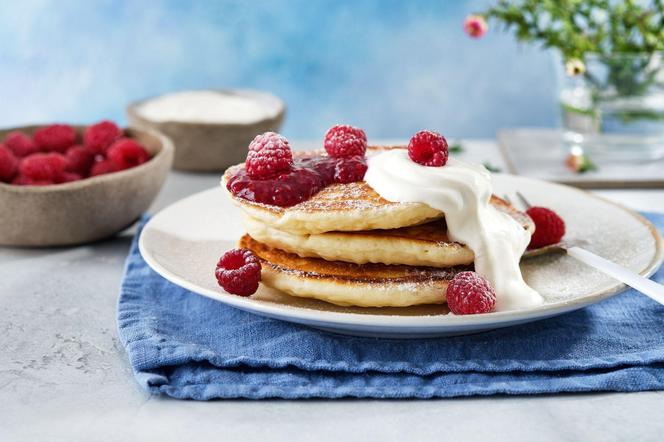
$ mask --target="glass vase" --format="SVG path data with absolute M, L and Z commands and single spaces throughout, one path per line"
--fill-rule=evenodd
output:
M 583 150 L 594 160 L 608 162 L 612 161 L 647 162 L 664 158 L 664 67 L 662 53 L 648 54 L 618 54 L 607 57 L 598 55 L 587 56 L 585 62 L 585 72 L 574 76 L 569 76 L 560 60 L 559 65 L 559 88 L 558 95 L 564 132 L 563 138 L 567 147 L 576 151 Z

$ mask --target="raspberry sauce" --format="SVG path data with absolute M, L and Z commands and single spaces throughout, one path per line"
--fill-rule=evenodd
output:
M 362 180 L 367 169 L 366 161 L 364 157 L 334 158 L 326 156 L 317 156 L 295 159 L 289 172 L 281 173 L 272 178 L 264 179 L 252 179 L 247 173 L 245 168 L 238 168 L 228 180 L 227 188 L 234 196 L 255 202 L 283 207 L 289 207 L 307 200 L 321 190 L 333 183 L 348 183 Z

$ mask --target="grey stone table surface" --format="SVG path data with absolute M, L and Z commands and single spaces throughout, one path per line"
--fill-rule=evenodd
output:
M 536 440 L 540 441 L 579 440 L 664 440 L 664 421 L 661 417 L 664 392 L 575 394 L 523 397 L 498 397 L 432 400 L 246 401 L 242 400 L 206 402 L 181 401 L 147 395 L 134 380 L 124 352 L 117 338 L 115 311 L 122 270 L 132 235 L 131 230 L 113 239 L 80 247 L 56 249 L 0 249 L 0 441 L 176 440 L 384 440 Z M 173 172 L 152 208 L 153 212 L 183 197 L 217 185 L 218 175 L 196 175 Z M 664 190 L 614 190 L 597 192 L 634 208 L 664 211 Z M 503 166 L 494 143 L 487 141 L 467 142 L 467 157 Z

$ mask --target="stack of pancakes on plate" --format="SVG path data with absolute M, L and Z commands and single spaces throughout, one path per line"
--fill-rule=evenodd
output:
M 473 269 L 474 253 L 464 245 L 451 241 L 448 236 L 443 213 L 421 203 L 404 203 L 390 202 L 382 198 L 365 181 L 346 184 L 333 184 L 320 191 L 308 200 L 288 208 L 252 202 L 229 194 L 235 204 L 242 210 L 247 234 L 240 239 L 238 246 L 252 250 L 262 263 L 262 283 L 294 296 L 313 298 L 344 306 L 379 307 L 401 307 L 422 304 L 439 304 L 445 302 L 448 282 L 459 272 Z M 526 229 L 533 231 L 535 227 L 529 217 L 494 195 L 490 203 L 509 214 Z M 228 168 L 222 180 L 222 187 L 226 190 L 226 181 L 242 164 Z M 370 147 L 368 154 L 379 149 Z

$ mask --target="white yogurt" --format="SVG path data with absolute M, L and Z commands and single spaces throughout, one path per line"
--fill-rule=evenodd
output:
M 280 109 L 280 105 L 275 98 L 250 91 L 241 91 L 237 93 L 229 93 L 202 90 L 200 91 L 186 91 L 169 94 L 149 100 L 137 108 L 138 113 L 146 119 L 157 122 L 171 121 L 193 123 L 227 123 L 244 124 L 258 121 L 276 116 Z
M 409 159 L 406 149 L 394 149 L 369 158 L 365 181 L 386 200 L 394 202 L 420 202 L 444 213 L 450 239 L 466 245 L 475 253 L 475 270 L 492 284 L 496 292 L 496 310 L 510 310 L 542 304 L 542 297 L 524 282 L 519 265 L 520 259 L 530 240 L 530 234 L 510 216 L 498 210 L 489 203 L 493 191 L 491 177 L 487 170 L 482 166 L 451 159 L 442 167 L 429 167 L 420 165 Z

